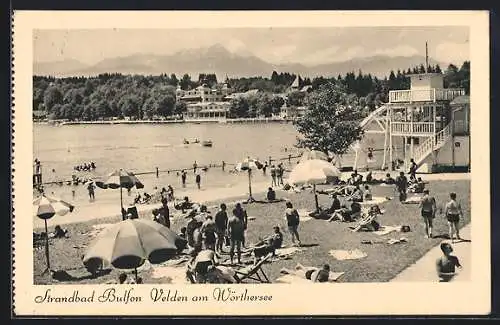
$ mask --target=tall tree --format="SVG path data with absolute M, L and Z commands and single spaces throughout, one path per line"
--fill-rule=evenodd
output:
M 311 94 L 305 115 L 300 119 L 294 122 L 298 131 L 302 135 L 298 139 L 298 147 L 307 148 L 321 151 L 326 153 L 330 152 L 340 156 L 346 153 L 352 143 L 361 138 L 363 131 L 359 125 L 360 113 L 360 109 L 357 105 L 355 98 L 348 96 L 346 88 L 339 85 L 334 85 L 330 83 L 320 87 L 319 91 Z
M 191 85 L 191 78 L 188 74 L 184 74 L 182 78 L 179 83 L 181 87 L 182 90 L 188 90 Z

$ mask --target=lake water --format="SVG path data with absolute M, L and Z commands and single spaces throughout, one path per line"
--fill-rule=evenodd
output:
M 298 134 L 293 124 L 264 123 L 260 124 L 165 124 L 149 125 L 145 124 L 85 125 L 54 126 L 34 124 L 33 155 L 42 162 L 43 182 L 68 181 L 73 174 L 91 179 L 103 178 L 112 171 L 120 168 L 137 173 L 154 172 L 158 166 L 160 173 L 158 178 L 155 173 L 137 175 L 145 186 L 144 191 L 151 192 L 156 187 L 161 188 L 170 184 L 178 191 L 181 187 L 180 178 L 175 171 L 167 172 L 175 169 L 192 168 L 193 162 L 197 161 L 198 166 L 220 165 L 223 160 L 228 164 L 225 171 L 218 167 L 212 167 L 202 174 L 202 191 L 211 188 L 235 188 L 235 196 L 246 194 L 237 192 L 246 191 L 239 185 L 248 183 L 248 175 L 244 173 L 229 173 L 235 164 L 248 156 L 266 160 L 271 156 L 276 159 L 299 155 L 301 151 L 294 147 Z M 116 205 L 120 192 L 96 189 L 96 202 L 89 202 L 85 185 L 74 186 L 63 184 L 45 185 L 46 192 L 72 202 L 80 208 L 91 208 L 97 204 L 101 207 L 106 204 Z M 75 165 L 94 160 L 97 167 L 93 172 L 78 172 L 73 169 Z M 213 141 L 213 147 L 204 147 L 199 144 L 183 145 L 184 137 L 190 141 L 194 139 Z M 192 169 L 188 174 L 186 187 L 182 192 L 197 191 Z M 270 182 L 270 175 L 265 176 L 260 171 L 253 173 L 252 182 Z M 349 153 L 342 159 L 343 165 L 352 166 L 354 155 Z M 286 158 L 283 165 L 289 170 L 294 167 L 298 159 L 292 159 L 290 164 Z M 380 149 L 383 145 L 383 137 L 381 142 L 370 139 L 370 146 Z M 129 202 L 133 197 L 135 190 L 130 196 L 124 194 L 124 202 Z M 376 160 L 381 161 L 382 152 L 375 152 Z
M 196 160 L 199 166 L 212 164 L 235 163 L 248 156 L 266 160 L 269 156 L 278 157 L 285 157 L 289 154 L 297 155 L 298 150 L 293 148 L 297 134 L 292 124 L 217 124 L 131 125 L 119 124 L 117 125 L 82 125 L 60 126 L 34 125 L 34 156 L 42 162 L 44 182 L 70 178 L 75 172 L 72 167 L 83 162 L 93 161 L 97 164 L 96 175 L 104 175 L 115 169 L 121 168 L 135 172 L 154 171 L 157 166 L 161 170 L 190 168 Z M 194 139 L 213 141 L 213 147 L 204 147 L 199 144 L 183 145 L 184 137 L 190 141 Z

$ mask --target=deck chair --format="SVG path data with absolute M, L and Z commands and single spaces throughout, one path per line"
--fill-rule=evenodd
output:
M 374 231 L 378 230 L 379 226 L 378 222 L 375 220 L 378 214 L 368 214 L 363 216 L 356 226 L 355 226 L 350 229 L 354 232 L 357 232 L 361 230 Z
M 260 260 L 257 264 L 246 267 L 236 271 L 237 283 L 244 283 L 245 280 L 250 279 L 262 283 L 270 283 L 270 281 L 265 273 L 262 268 L 262 265 L 268 261 L 272 257 L 272 253 L 270 253 Z

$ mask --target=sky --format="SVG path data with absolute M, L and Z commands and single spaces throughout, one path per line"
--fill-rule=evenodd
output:
M 469 28 L 457 26 L 449 27 L 358 27 L 298 28 L 235 28 L 213 29 L 140 29 L 64 30 L 35 30 L 33 35 L 34 55 L 34 62 L 62 61 L 68 59 L 74 59 L 86 64 L 95 64 L 103 59 L 138 54 L 149 54 L 170 55 L 182 50 L 207 47 L 220 44 L 230 51 L 240 55 L 254 55 L 268 62 L 276 64 L 291 63 L 300 63 L 306 65 L 312 65 L 353 59 L 377 55 L 400 56 L 425 55 L 425 42 L 428 42 L 430 57 L 438 61 L 459 64 L 469 59 Z

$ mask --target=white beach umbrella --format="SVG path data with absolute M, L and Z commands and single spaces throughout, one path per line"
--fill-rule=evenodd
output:
M 307 160 L 317 159 L 320 160 L 328 161 L 328 155 L 323 152 L 316 150 L 306 150 L 303 154 L 300 160 L 300 162 L 303 162 Z
M 329 162 L 323 160 L 315 159 L 310 159 L 312 160 L 307 160 L 296 165 L 296 167 L 290 172 L 288 180 L 289 184 L 300 185 L 313 185 L 314 194 L 315 196 L 316 210 L 319 210 L 319 206 L 318 201 L 316 190 L 316 185 L 325 183 L 329 177 L 340 177 L 341 173 L 334 165 Z
M 255 202 L 255 200 L 252 195 L 251 180 L 251 174 L 252 170 L 262 169 L 263 165 L 258 159 L 252 159 L 248 157 L 242 161 L 237 163 L 235 169 L 238 171 L 247 171 L 248 173 L 249 189 L 249 197 L 247 201 L 248 203 Z

